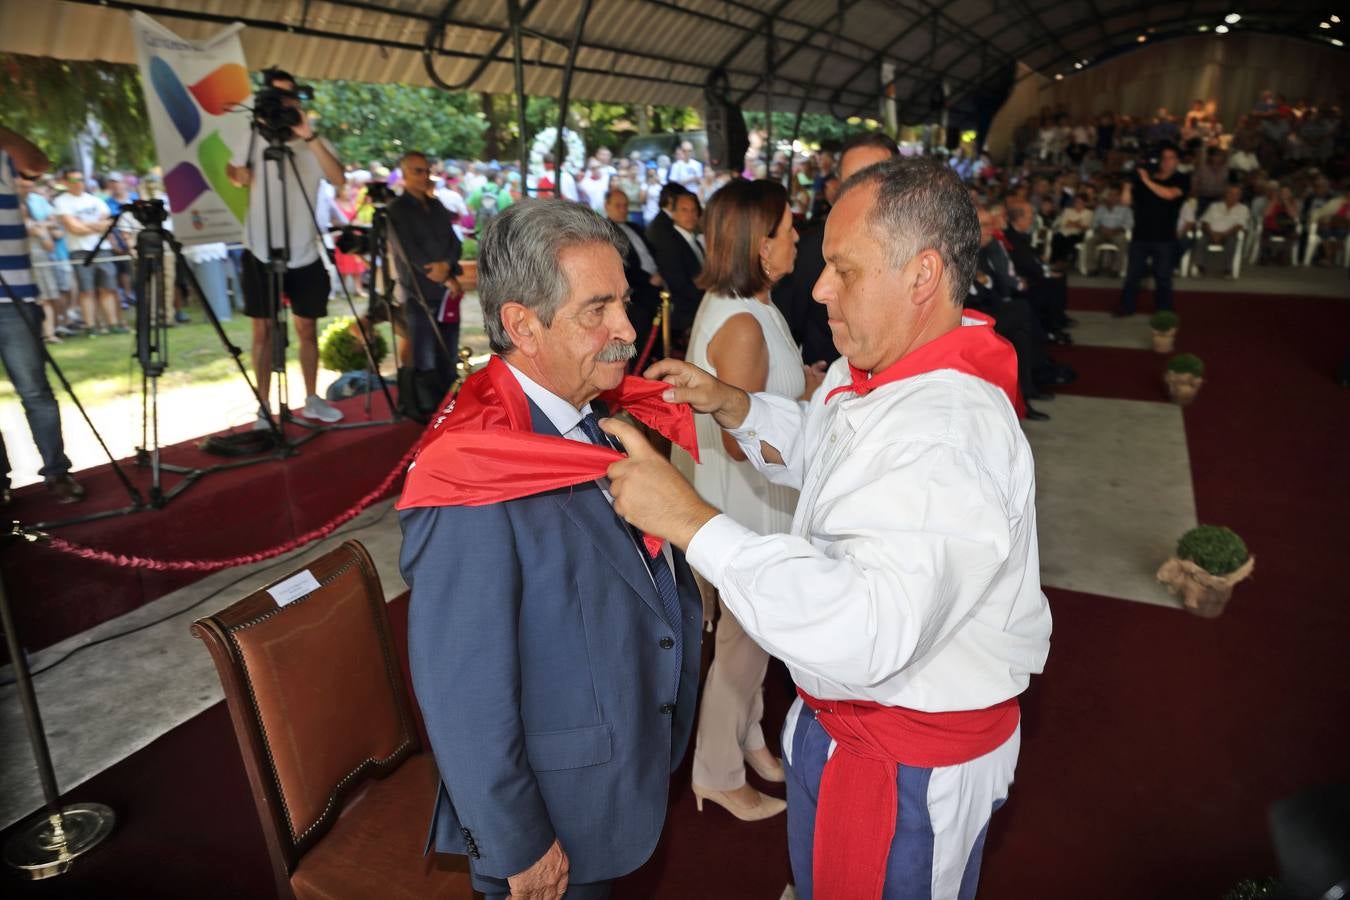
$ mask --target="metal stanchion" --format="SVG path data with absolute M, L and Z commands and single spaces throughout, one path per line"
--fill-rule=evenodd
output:
M 29 823 L 19 828 L 5 845 L 3 853 L 5 862 L 34 881 L 59 875 L 69 870 L 76 860 L 96 847 L 113 831 L 115 815 L 108 806 L 96 803 L 82 803 L 61 807 L 54 771 L 26 658 L 17 637 L 6 590 L 0 577 L 0 622 L 3 626 L 6 642 L 45 799 L 45 810 L 35 815 Z M 25 531 L 15 522 L 6 540 L 21 538 L 31 542 L 41 539 L 41 533 Z
M 671 321 L 671 296 L 668 290 L 661 290 L 660 295 L 661 304 L 660 308 L 663 346 L 663 354 L 665 358 L 670 358 L 672 354 Z

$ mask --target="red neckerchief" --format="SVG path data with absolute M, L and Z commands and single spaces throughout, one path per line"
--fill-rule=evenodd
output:
M 468 377 L 455 397 L 424 432 L 397 506 L 399 510 L 431 506 L 484 506 L 603 478 L 610 465 L 626 456 L 612 449 L 534 432 L 528 401 L 519 383 L 503 360 L 494 355 L 483 369 Z M 699 459 L 693 413 L 687 405 L 667 403 L 661 396 L 669 385 L 627 375 L 619 387 L 600 396 L 613 410 L 623 409 Z M 643 536 L 648 552 L 655 558 L 663 542 L 658 538 Z
M 883 896 L 888 856 L 898 818 L 897 764 L 925 768 L 956 765 L 985 755 L 1005 743 L 1020 722 L 1020 708 L 1016 696 L 982 710 L 930 713 L 866 701 L 817 700 L 798 688 L 798 693 L 837 746 L 824 768 L 819 786 L 813 841 L 813 896 L 819 900 L 879 900 Z
M 1019 389 L 1016 353 L 1011 344 L 994 331 L 992 318 L 976 311 L 962 311 L 962 325 L 911 352 L 869 378 L 868 373 L 849 365 L 852 381 L 831 390 L 824 399 L 827 404 L 836 394 L 852 392 L 861 397 L 884 385 L 936 370 L 951 369 L 977 377 L 1001 389 L 1007 396 L 1020 419 L 1026 413 Z

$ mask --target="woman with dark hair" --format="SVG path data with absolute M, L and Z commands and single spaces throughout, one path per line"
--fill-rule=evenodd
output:
M 771 286 L 794 268 L 797 238 L 785 189 L 778 182 L 736 179 L 711 196 L 705 215 L 706 260 L 697 285 L 706 291 L 693 325 L 687 359 L 727 382 L 751 392 L 767 391 L 791 398 L 805 398 L 819 382 L 819 375 L 802 367 L 800 353 L 785 319 L 770 299 Z M 784 800 L 765 795 L 746 783 L 745 762 L 767 781 L 784 782 L 783 765 L 767 750 L 761 728 L 762 686 L 769 658 L 723 606 L 717 630 L 714 659 L 704 688 L 693 768 L 693 788 L 700 809 L 707 798 L 744 821 L 767 818 L 785 809 Z M 788 532 L 797 500 L 797 491 L 770 483 L 748 463 L 735 441 L 726 436 L 709 415 L 698 415 L 697 422 L 701 464 L 693 468 L 692 483 L 703 497 L 739 522 L 762 533 Z

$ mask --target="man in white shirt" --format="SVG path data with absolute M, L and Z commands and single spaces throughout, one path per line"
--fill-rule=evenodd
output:
M 1121 263 L 1128 258 L 1129 232 L 1133 227 L 1133 211 L 1122 203 L 1119 188 L 1109 187 L 1105 193 L 1103 201 L 1093 213 L 1092 233 L 1085 241 L 1083 255 L 1085 266 L 1096 274 L 1098 267 L 1097 248 L 1104 243 L 1116 246 L 1115 268 L 1119 268 Z
M 116 295 L 116 269 L 111 261 L 112 251 L 108 241 L 98 244 L 113 219 L 107 203 L 86 189 L 83 173 L 70 168 L 64 173 L 65 192 L 56 197 L 51 206 L 67 233 L 78 286 L 81 311 L 91 335 L 125 331 Z M 103 316 L 101 329 L 95 330 L 99 311 Z M 94 263 L 85 264 L 94 251 L 98 247 Z
M 709 507 L 635 429 L 612 419 L 602 426 L 623 441 L 630 457 L 609 467 L 616 511 L 636 527 L 681 546 L 751 636 L 787 664 L 803 698 L 789 712 L 783 735 L 789 806 L 789 846 L 798 893 L 878 899 L 888 887 L 930 885 L 932 898 L 972 896 L 990 813 L 1006 799 L 1021 742 L 1015 700 L 1046 660 L 1050 630 L 1049 604 L 1040 589 L 1033 460 L 1014 411 L 1016 358 L 982 318 L 963 316 L 962 304 L 975 270 L 979 233 L 974 207 L 957 175 L 935 158 L 895 159 L 863 170 L 846 183 L 825 227 L 824 256 L 827 264 L 813 295 L 828 308 L 832 335 L 842 354 L 808 403 L 745 393 L 684 362 L 663 359 L 645 373 L 673 384 L 665 398 L 713 415 L 767 478 L 802 491 L 790 534 L 758 535 Z
M 587 204 L 595 211 L 603 213 L 610 180 L 605 168 L 598 159 L 592 158 L 586 176 L 579 182 L 578 187 Z
M 1202 269 L 1217 271 L 1222 270 L 1226 275 L 1231 273 L 1231 264 L 1238 250 L 1239 242 L 1250 220 L 1250 213 L 1247 206 L 1241 202 L 1241 186 L 1231 185 L 1226 188 L 1222 202 L 1211 204 L 1200 219 L 1200 231 L 1193 249 L 1193 256 Z
M 703 171 L 703 164 L 696 159 L 692 158 L 692 144 L 686 140 L 675 149 L 675 158 L 670 166 L 667 180 L 679 183 L 696 196 L 699 193 Z
M 292 126 L 292 138 L 284 144 L 291 158 L 282 160 L 284 181 L 278 177 L 278 164 L 264 159 L 268 142 L 251 133 L 248 147 L 226 171 L 235 186 L 251 186 L 245 230 L 242 276 L 246 315 L 253 320 L 252 355 L 259 396 L 268 404 L 273 362 L 273 325 L 280 297 L 274 288 L 270 261 L 273 247 L 288 252 L 280 290 L 289 299 L 299 350 L 299 359 L 307 396 L 301 415 L 325 422 L 339 421 L 344 414 L 317 395 L 317 319 L 326 316 L 331 282 L 320 253 L 316 203 L 322 178 L 335 187 L 342 184 L 346 176 L 331 144 L 315 134 L 300 105 L 295 78 L 282 70 L 270 69 L 263 73 L 265 86 L 283 92 L 283 107 L 299 113 L 299 122 Z M 265 405 L 259 412 L 255 428 L 268 428 L 269 410 Z

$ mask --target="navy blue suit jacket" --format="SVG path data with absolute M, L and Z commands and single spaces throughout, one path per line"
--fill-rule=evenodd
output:
M 701 606 L 696 585 L 680 551 L 673 552 L 683 615 L 683 665 L 678 670 L 659 596 L 633 538 L 595 481 L 590 483 L 481 507 L 427 507 L 402 512 L 401 572 L 410 585 L 409 652 L 414 687 L 441 776 L 428 843 L 438 851 L 470 855 L 475 872 L 502 879 L 536 863 L 557 837 L 569 857 L 572 883 L 608 880 L 630 872 L 646 861 L 656 846 L 665 817 L 670 774 L 684 755 L 694 717 L 700 659 Z M 534 432 L 558 435 L 546 416 L 531 402 Z

